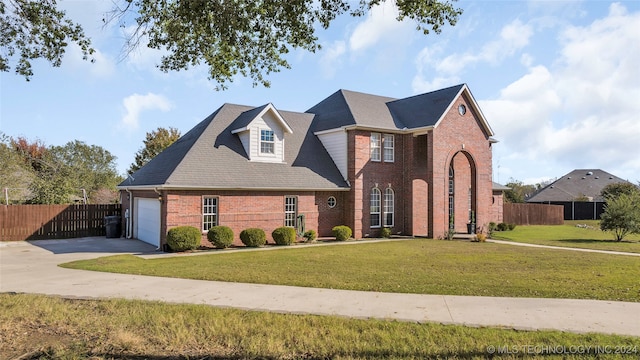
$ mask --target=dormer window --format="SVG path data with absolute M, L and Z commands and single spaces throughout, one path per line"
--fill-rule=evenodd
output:
M 274 134 L 273 130 L 268 130 L 262 129 L 260 132 L 260 152 L 263 154 L 274 154 L 275 145 Z
M 237 135 L 241 141 L 249 161 L 279 163 L 285 163 L 285 134 L 292 134 L 293 131 L 280 114 L 270 103 L 261 107 L 250 109 L 241 113 L 233 122 L 231 133 Z

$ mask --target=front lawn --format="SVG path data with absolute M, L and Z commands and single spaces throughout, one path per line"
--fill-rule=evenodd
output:
M 180 256 L 146 260 L 132 255 L 122 255 L 72 262 L 60 266 L 70 268 L 180 278 L 356 290 L 408 293 L 518 297 L 565 298 L 631 301 L 640 302 L 640 258 L 626 256 L 519 247 L 488 243 L 423 239 L 390 242 L 354 244 L 345 246 L 295 247 L 272 251 L 252 251 L 229 253 L 218 251 L 212 255 Z
M 0 359 L 145 359 L 168 360 L 205 359 L 270 359 L 483 359 L 490 358 L 511 359 L 533 358 L 556 359 L 637 359 L 640 352 L 639 338 L 598 334 L 576 334 L 557 331 L 519 331 L 504 329 L 375 320 L 352 319 L 328 316 L 282 314 L 219 308 L 203 305 L 182 305 L 143 301 L 115 300 L 71 300 L 37 295 L 15 294 L 0 294 Z
M 580 221 L 565 221 L 565 225 L 555 225 L 543 226 L 539 225 L 529 226 L 518 226 L 512 231 L 494 232 L 493 238 L 495 239 L 543 245 L 580 248 L 613 251 L 640 253 L 640 234 L 635 234 L 627 235 L 623 241 L 619 242 L 614 241 L 611 233 L 601 231 L 599 227 L 599 222 L 591 220 L 582 220 Z

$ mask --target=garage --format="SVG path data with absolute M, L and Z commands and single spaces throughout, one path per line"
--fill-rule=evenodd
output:
M 140 240 L 159 247 L 160 241 L 160 222 L 161 214 L 160 201 L 156 199 L 136 198 L 134 206 L 135 221 L 134 226 L 134 237 Z

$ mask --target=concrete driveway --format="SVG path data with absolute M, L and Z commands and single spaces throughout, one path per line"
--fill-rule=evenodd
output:
M 391 319 L 416 322 L 431 322 L 477 326 L 493 326 L 528 330 L 541 329 L 552 329 L 579 333 L 592 332 L 640 336 L 640 303 L 584 300 L 511 298 L 402 294 L 338 290 L 177 279 L 65 269 L 56 266 L 61 263 L 116 254 L 137 254 L 146 258 L 169 256 L 156 252 L 154 246 L 135 240 L 95 238 L 0 243 L 0 292 L 17 292 L 88 298 L 123 298 L 199 304 L 288 313 L 300 313 L 365 318 Z

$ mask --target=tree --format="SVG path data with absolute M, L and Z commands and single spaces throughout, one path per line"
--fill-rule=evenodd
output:
M 56 0 L 1 0 L 0 5 L 0 53 L 0 71 L 7 72 L 11 70 L 10 62 L 17 62 L 14 66 L 16 74 L 23 75 L 28 82 L 33 74 L 31 60 L 42 58 L 50 62 L 53 67 L 61 66 L 62 58 L 70 41 L 80 46 L 85 61 L 94 52 L 89 39 L 85 36 L 82 27 L 67 18 L 64 11 L 57 9 Z
M 640 191 L 636 191 L 629 193 L 622 193 L 619 195 L 608 199 L 601 217 L 600 226 L 601 230 L 613 232 L 616 241 L 622 241 L 627 234 L 640 233 Z
M 67 143 L 63 146 L 53 146 L 50 150 L 54 158 L 54 163 L 61 167 L 64 167 L 72 190 L 71 194 L 77 194 L 83 189 L 90 200 L 95 199 L 101 189 L 105 189 L 115 192 L 115 186 L 123 180 L 117 173 L 115 161 L 116 157 L 102 147 L 95 145 L 89 145 L 81 141 L 76 140 Z
M 140 148 L 136 154 L 134 163 L 131 164 L 127 172 L 131 174 L 138 170 L 153 158 L 180 138 L 180 132 L 175 128 L 171 127 L 167 129 L 160 127 L 151 132 L 147 132 L 145 140 L 143 141 L 144 147 Z
M 11 138 L 0 132 L 0 164 L 2 164 L 2 171 L 0 171 L 0 190 L 4 192 L 4 189 L 8 189 L 9 201 L 16 202 L 24 202 L 28 197 L 28 188 L 33 180 L 34 172 L 32 168 L 26 164 L 25 160 L 21 154 L 15 149 Z M 3 198 L 3 203 L 7 200 Z
M 397 20 L 412 19 L 418 31 L 440 33 L 446 24 L 455 25 L 462 10 L 451 5 L 454 0 L 415 1 L 411 0 L 361 0 L 357 2 L 346 0 L 324 0 L 320 1 L 302 0 L 246 0 L 224 1 L 196 0 L 183 1 L 173 0 L 119 0 L 105 19 L 107 23 L 116 22 L 124 29 L 131 29 L 125 44 L 125 52 L 129 52 L 141 45 L 166 51 L 159 64 L 161 71 L 183 70 L 205 63 L 209 68 L 209 78 L 218 83 L 217 89 L 223 89 L 239 74 L 252 79 L 254 86 L 260 84 L 267 87 L 271 84 L 264 76 L 291 67 L 284 56 L 295 48 L 314 52 L 321 48 L 315 31 L 320 27 L 327 29 L 339 15 L 363 16 L 373 7 L 385 1 L 393 1 L 398 10 Z M 57 9 L 55 0 L 2 0 L 2 46 L 9 55 L 21 52 L 18 72 L 28 77 L 32 74 L 28 59 L 43 57 L 50 60 L 54 66 L 58 66 L 68 38 L 80 45 L 85 58 L 93 52 L 80 27 L 69 20 Z M 5 16 L 4 1 L 9 1 L 14 12 Z
M 532 185 L 526 185 L 521 181 L 516 180 L 512 178 L 511 180 L 505 185 L 511 189 L 504 191 L 504 198 L 505 202 L 510 203 L 524 203 L 529 196 L 536 191 L 536 186 Z
M 616 197 L 622 194 L 630 194 L 636 192 L 640 190 L 640 188 L 633 184 L 628 182 L 621 182 L 617 183 L 613 183 L 607 185 L 602 189 L 601 194 L 606 201 L 611 198 Z

